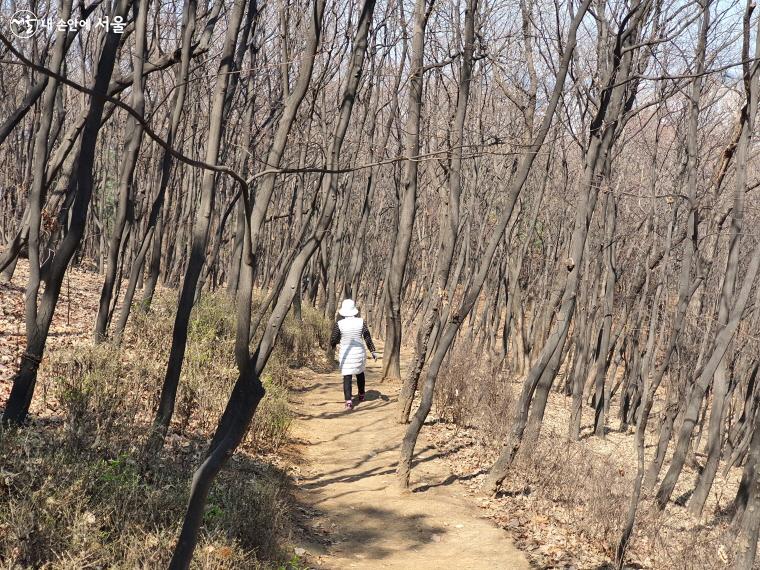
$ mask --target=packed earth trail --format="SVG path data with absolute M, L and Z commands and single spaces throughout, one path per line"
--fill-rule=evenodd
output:
M 381 363 L 368 360 L 366 401 L 358 404 L 352 412 L 343 410 L 341 377 L 338 372 L 303 375 L 295 392 L 297 416 L 292 430 L 303 458 L 297 482 L 297 499 L 304 505 L 302 525 L 306 532 L 297 551 L 311 567 L 334 569 L 413 568 L 417 570 L 439 568 L 517 570 L 529 567 L 527 559 L 513 544 L 508 534 L 480 516 L 477 508 L 467 500 L 464 490 L 453 478 L 439 451 L 427 441 L 424 433 L 420 436 L 410 492 L 402 492 L 396 487 L 395 472 L 400 444 L 405 427 L 396 422 L 396 404 L 400 383 L 389 381 L 380 383 Z

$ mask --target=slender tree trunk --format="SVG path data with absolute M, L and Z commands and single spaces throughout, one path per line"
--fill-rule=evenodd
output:
M 601 340 L 597 357 L 597 366 L 595 372 L 595 434 L 600 437 L 605 437 L 605 427 L 606 423 L 605 408 L 607 401 L 605 397 L 605 380 L 608 370 L 609 361 L 607 357 L 609 350 L 612 324 L 614 296 L 616 281 L 615 256 L 615 235 L 616 207 L 615 196 L 609 192 L 606 197 L 606 218 L 605 225 L 606 237 L 604 246 L 606 266 L 602 332 Z
M 736 332 L 748 301 L 760 261 L 760 243 L 759 241 L 751 255 L 749 266 L 743 280 L 742 286 L 731 307 L 727 324 L 718 334 L 712 346 L 711 356 L 695 380 L 691 396 L 685 411 L 673 457 L 668 471 L 657 493 L 657 503 L 660 508 L 664 508 L 672 493 L 681 470 L 685 462 L 692 433 L 702 407 L 702 402 L 709 383 Z
M 737 555 L 733 567 L 734 570 L 752 570 L 756 554 L 758 539 L 760 532 L 760 470 L 755 468 L 753 474 L 750 484 L 750 490 L 747 508 L 742 517 L 737 544 Z M 753 438 L 753 440 L 760 441 L 760 438 Z
M 435 291 L 429 291 L 429 310 L 425 311 L 418 337 L 415 362 L 405 380 L 399 395 L 400 413 L 399 419 L 402 424 L 408 422 L 419 378 L 426 360 L 431 333 L 436 325 L 441 327 L 440 314 L 443 305 L 450 303 L 447 290 L 457 237 L 459 218 L 462 170 L 462 159 L 464 140 L 464 130 L 472 78 L 475 31 L 475 20 L 478 10 L 478 0 L 468 0 L 465 13 L 464 47 L 458 89 L 457 105 L 451 141 L 452 145 L 447 194 L 442 193 L 440 242 L 436 265 Z
M 616 565 L 620 570 L 623 566 L 628 545 L 634 527 L 638 505 L 640 501 L 644 477 L 644 454 L 646 429 L 656 393 L 673 356 L 682 330 L 687 309 L 694 290 L 691 285 L 691 275 L 693 260 L 696 255 L 697 225 L 696 198 L 697 175 L 696 132 L 699 115 L 699 101 L 701 94 L 701 72 L 704 68 L 706 43 L 710 17 L 709 11 L 711 0 L 706 0 L 702 7 L 702 18 L 696 56 L 697 77 L 693 82 L 690 97 L 687 143 L 686 188 L 688 209 L 687 226 L 687 245 L 681 263 L 678 301 L 668 343 L 660 364 L 657 368 L 649 384 L 648 380 L 648 367 L 655 362 L 653 355 L 648 350 L 642 375 L 645 384 L 641 409 L 637 423 L 636 435 L 637 451 L 637 473 L 626 519 L 616 551 Z M 670 246 L 672 229 L 668 231 L 668 246 Z M 654 328 L 650 325 L 650 340 Z
M 412 459 L 418 435 L 432 406 L 436 378 L 445 357 L 464 319 L 470 312 L 478 299 L 492 262 L 494 254 L 503 237 L 519 194 L 525 184 L 532 165 L 547 135 L 564 86 L 565 80 L 576 43 L 576 32 L 590 4 L 590 0 L 585 0 L 574 16 L 568 30 L 565 46 L 555 79 L 555 84 L 547 105 L 545 113 L 534 140 L 521 157 L 518 166 L 509 186 L 501 219 L 493 231 L 473 277 L 465 291 L 459 307 L 440 335 L 435 352 L 431 359 L 425 378 L 421 403 L 411 420 L 403 439 L 397 475 L 399 485 L 404 488 L 408 487 Z
M 386 286 L 387 304 L 387 335 L 383 358 L 383 379 L 392 378 L 397 379 L 401 378 L 400 365 L 400 355 L 402 340 L 401 294 L 415 223 L 418 180 L 418 156 L 420 152 L 420 128 L 423 88 L 425 32 L 432 5 L 428 6 L 426 0 L 416 0 L 415 5 L 411 55 L 407 120 L 405 125 L 404 154 L 405 158 L 399 203 L 398 225 L 393 248 L 389 262 L 388 279 Z
M 110 307 L 116 282 L 121 247 L 125 229 L 134 209 L 133 185 L 135 168 L 143 137 L 143 128 L 131 114 L 127 120 L 125 139 L 127 143 L 126 154 L 120 164 L 118 194 L 118 207 L 109 245 L 105 280 L 102 286 L 94 334 L 96 343 L 106 339 L 108 324 L 111 314 Z M 148 0 L 140 0 L 134 6 L 138 12 L 136 16 L 135 49 L 132 59 L 134 77 L 130 105 L 142 118 L 145 108 L 143 73 L 146 49 L 146 35 Z
M 260 376 L 274 348 L 277 336 L 291 305 L 305 266 L 329 227 L 335 209 L 337 175 L 327 174 L 324 186 L 328 191 L 322 213 L 313 234 L 304 244 L 285 273 L 287 276 L 255 353 L 250 357 L 248 348 L 250 324 L 251 297 L 254 263 L 251 235 L 246 237 L 244 248 L 244 267 L 237 296 L 238 318 L 236 337 L 236 360 L 240 373 L 202 464 L 194 474 L 188 506 L 180 535 L 170 566 L 172 570 L 185 570 L 189 567 L 200 529 L 209 491 L 216 476 L 242 440 L 264 392 Z M 367 48 L 369 31 L 374 9 L 374 0 L 366 0 L 359 18 L 349 72 L 349 79 L 342 100 L 339 119 L 333 139 L 328 168 L 335 169 L 339 163 L 340 152 L 350 120 Z M 316 30 L 321 27 L 323 5 L 316 1 L 312 15 Z
M 565 263 L 568 272 L 558 314 L 545 344 L 525 381 L 518 404 L 518 417 L 498 458 L 491 469 L 485 483 L 485 492 L 495 494 L 505 477 L 522 441 L 526 429 L 529 425 L 532 438 L 538 435 L 550 389 L 560 364 L 571 320 L 575 309 L 580 270 L 589 226 L 596 202 L 600 172 L 607 171 L 605 163 L 615 137 L 616 130 L 623 118 L 626 107 L 632 105 L 635 94 L 631 95 L 622 88 L 621 80 L 630 77 L 633 53 L 631 49 L 623 53 L 623 46 L 634 42 L 639 28 L 649 12 L 649 4 L 645 1 L 635 5 L 631 10 L 627 25 L 619 31 L 612 58 L 614 65 L 607 71 L 604 83 L 607 87 L 603 92 L 597 113 L 591 125 L 590 140 L 584 167 L 584 173 L 579 186 L 579 199 L 568 258 Z
M 743 118 L 741 132 L 736 154 L 735 171 L 736 182 L 731 220 L 729 253 L 720 297 L 718 320 L 719 326 L 724 326 L 728 318 L 730 304 L 733 299 L 739 264 L 739 254 L 743 222 L 744 200 L 747 189 L 747 168 L 754 118 L 757 108 L 758 86 L 758 58 L 760 58 L 760 35 L 757 36 L 755 50 L 754 61 L 745 72 L 746 101 L 742 114 Z M 715 371 L 709 426 L 707 459 L 689 504 L 689 511 L 696 516 L 700 516 L 717 472 L 724 432 L 724 413 L 729 388 L 728 367 L 726 361 L 722 360 Z M 746 62 L 749 49 L 749 18 L 752 7 L 748 2 L 744 34 L 743 58 Z M 760 33 L 760 23 L 758 23 L 758 33 Z
M 107 91 L 114 66 L 121 36 L 111 31 L 105 36 L 98 63 L 89 110 L 83 133 L 78 170 L 71 176 L 76 176 L 78 193 L 71 212 L 70 227 L 55 252 L 45 276 L 45 288 L 38 305 L 38 295 L 41 283 L 40 268 L 39 243 L 44 177 L 40 177 L 30 193 L 29 265 L 30 271 L 26 297 L 27 344 L 18 373 L 13 377 L 13 384 L 3 417 L 3 423 L 21 424 L 26 418 L 35 388 L 38 368 L 43 356 L 49 329 L 57 303 L 66 269 L 82 239 L 93 186 L 93 168 L 95 160 L 95 150 L 105 102 L 103 96 Z M 43 106 L 47 117 L 52 120 L 53 105 L 58 82 L 52 77 L 48 83 Z M 38 129 L 38 136 L 42 144 L 38 146 L 39 161 L 35 161 L 39 169 L 44 169 L 49 128 L 50 121 L 47 127 Z M 129 7 L 129 0 L 120 0 L 111 16 L 125 18 Z M 56 50 L 50 71 L 59 70 L 63 59 L 63 51 Z M 70 3 L 63 3 L 59 14 L 69 14 Z M 63 32 L 58 32 L 58 40 L 63 46 Z
M 182 286 L 172 334 L 172 343 L 158 408 L 154 422 L 154 428 L 149 445 L 150 451 L 157 452 L 162 445 L 172 417 L 187 341 L 189 323 L 197 286 L 205 260 L 209 231 L 216 193 L 216 172 L 206 170 L 203 174 L 200 193 L 200 198 L 193 225 L 189 259 Z M 209 123 L 205 160 L 207 164 L 217 165 L 224 123 L 224 108 L 232 59 L 245 5 L 245 0 L 235 0 L 225 38 L 224 46 L 218 71 Z

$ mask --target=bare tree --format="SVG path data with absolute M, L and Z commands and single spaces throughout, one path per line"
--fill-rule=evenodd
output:
M 415 5 L 410 66 L 410 73 L 404 145 L 405 159 L 403 176 L 399 194 L 398 227 L 389 264 L 386 288 L 388 317 L 383 365 L 383 378 L 400 378 L 401 322 L 401 293 L 412 237 L 417 206 L 418 168 L 417 156 L 420 150 L 420 130 L 423 86 L 425 31 L 433 4 L 422 0 L 416 0 Z
M 196 294 L 196 287 L 205 259 L 211 217 L 214 206 L 216 172 L 205 170 L 203 176 L 200 193 L 200 200 L 194 219 L 190 254 L 178 304 L 178 308 L 172 334 L 172 344 L 159 404 L 154 423 L 154 433 L 150 443 L 150 448 L 155 451 L 162 445 L 172 417 L 178 384 L 186 347 L 190 315 Z M 244 0 L 234 0 L 230 22 L 226 31 L 224 48 L 219 66 L 210 116 L 205 159 L 205 163 L 215 165 L 218 160 L 224 122 L 224 107 L 229 81 L 229 73 L 239 30 L 246 4 Z
M 277 299 L 263 335 L 253 355 L 249 353 L 249 336 L 254 262 L 251 235 L 247 234 L 244 241 L 243 260 L 237 298 L 237 328 L 235 353 L 239 376 L 202 464 L 194 474 L 189 503 L 182 529 L 170 568 L 188 568 L 200 529 L 207 497 L 213 480 L 242 440 L 259 403 L 265 394 L 260 377 L 274 347 L 279 330 L 292 303 L 305 264 L 316 249 L 331 221 L 336 199 L 335 175 L 328 175 L 323 188 L 328 191 L 322 212 L 314 233 L 305 243 L 290 265 L 285 267 L 287 277 Z M 339 119 L 333 137 L 328 169 L 335 169 L 339 163 L 340 152 L 351 116 L 367 48 L 367 40 L 374 10 L 374 0 L 367 0 L 364 4 L 357 28 L 347 84 L 342 99 Z M 316 1 L 312 15 L 312 29 L 317 30 L 321 25 L 323 4 Z
M 555 80 L 555 85 L 540 126 L 532 143 L 521 158 L 507 193 L 507 200 L 498 225 L 493 231 L 487 247 L 481 258 L 476 271 L 466 289 L 459 307 L 447 323 L 430 362 L 422 392 L 422 400 L 407 429 L 402 443 L 401 456 L 397 473 L 399 483 L 403 488 L 408 487 L 412 458 L 418 435 L 431 408 L 436 377 L 446 355 L 464 319 L 474 307 L 489 270 L 492 259 L 506 229 L 518 196 L 526 181 L 534 160 L 544 141 L 548 132 L 563 89 L 576 39 L 576 33 L 590 3 L 588 0 L 580 6 L 574 16 L 567 33 L 564 49 Z
M 38 369 L 42 359 L 50 327 L 67 267 L 81 241 L 93 187 L 93 167 L 96 146 L 105 100 L 103 96 L 107 92 L 121 38 L 111 30 L 105 35 L 92 90 L 92 96 L 83 132 L 77 171 L 70 176 L 75 177 L 77 195 L 70 214 L 68 231 L 49 261 L 40 260 L 39 242 L 43 200 L 43 188 L 48 129 L 38 130 L 40 155 L 37 163 L 41 173 L 29 196 L 30 212 L 29 247 L 30 268 L 26 296 L 26 347 L 18 373 L 14 376 L 12 389 L 3 416 L 3 423 L 21 423 L 26 418 L 34 391 Z M 49 83 L 44 99 L 43 108 L 48 109 L 47 116 L 51 120 L 57 82 L 53 79 Z M 129 7 L 128 0 L 121 0 L 114 8 L 113 17 L 125 17 Z M 64 55 L 62 48 L 55 51 L 52 67 L 59 70 Z M 70 4 L 63 3 L 61 13 L 66 15 L 70 10 Z M 57 43 L 62 47 L 65 32 L 59 32 Z M 38 300 L 40 286 L 43 281 L 45 286 L 42 298 Z M 42 262 L 48 266 L 43 279 L 41 274 Z M 3 42 L 10 48 L 10 44 L 3 38 Z

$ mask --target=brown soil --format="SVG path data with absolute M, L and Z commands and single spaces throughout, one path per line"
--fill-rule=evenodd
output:
M 404 427 L 396 422 L 398 382 L 380 382 L 381 364 L 369 361 L 367 373 L 367 400 L 352 411 L 343 411 L 342 384 L 339 372 L 301 375 L 296 393 L 297 417 L 293 432 L 304 460 L 296 474 L 299 501 L 304 504 L 302 525 L 305 531 L 297 551 L 311 566 L 334 569 L 353 568 L 456 569 L 517 569 L 529 567 L 527 559 L 514 545 L 506 532 L 482 517 L 480 510 L 466 497 L 465 488 L 453 478 L 442 451 L 433 444 L 424 430 L 419 439 L 410 492 L 400 492 L 395 485 L 395 470 Z

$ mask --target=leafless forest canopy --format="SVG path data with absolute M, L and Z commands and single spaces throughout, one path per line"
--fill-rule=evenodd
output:
M 176 305 L 152 419 L 145 425 L 143 457 L 160 454 L 173 421 L 194 304 L 217 291 L 231 299 L 236 379 L 197 468 L 171 566 L 188 568 L 204 519 L 204 510 L 215 480 L 246 434 L 265 393 L 261 378 L 288 317 L 300 322 L 308 305 L 331 321 L 342 298 L 354 297 L 375 336 L 384 340 L 383 377 L 402 380 L 397 416 L 407 429 L 398 454 L 398 485 L 409 486 L 418 435 L 432 414 L 476 426 L 484 408 L 501 418 L 488 434 L 495 461 L 483 465 L 482 494 L 500 497 L 523 456 L 549 432 L 566 446 L 590 445 L 616 434 L 627 473 L 625 501 L 618 503 L 610 561 L 622 568 L 641 533 L 639 517 L 667 510 L 728 529 L 734 540 L 724 564 L 752 568 L 760 525 L 760 285 L 756 284 L 760 258 L 757 147 L 752 138 L 760 89 L 760 19 L 753 0 L 569 0 L 172 0 L 2 1 L 0 64 L 0 250 L 1 278 L 24 286 L 23 352 L 14 363 L 3 411 L 4 429 L 24 429 L 61 295 L 72 266 L 97 272 L 102 283 L 97 313 L 90 315 L 92 341 L 120 346 L 137 315 L 150 314 L 158 288 L 175 289 Z M 14 35 L 9 16 L 23 8 L 51 21 L 125 19 L 124 33 L 98 26 L 44 27 L 28 38 Z M 455 368 L 464 366 L 488 372 L 462 376 L 454 397 L 446 399 Z M 401 350 L 413 351 L 412 363 L 401 370 Z M 561 423 L 546 420 L 561 400 Z

